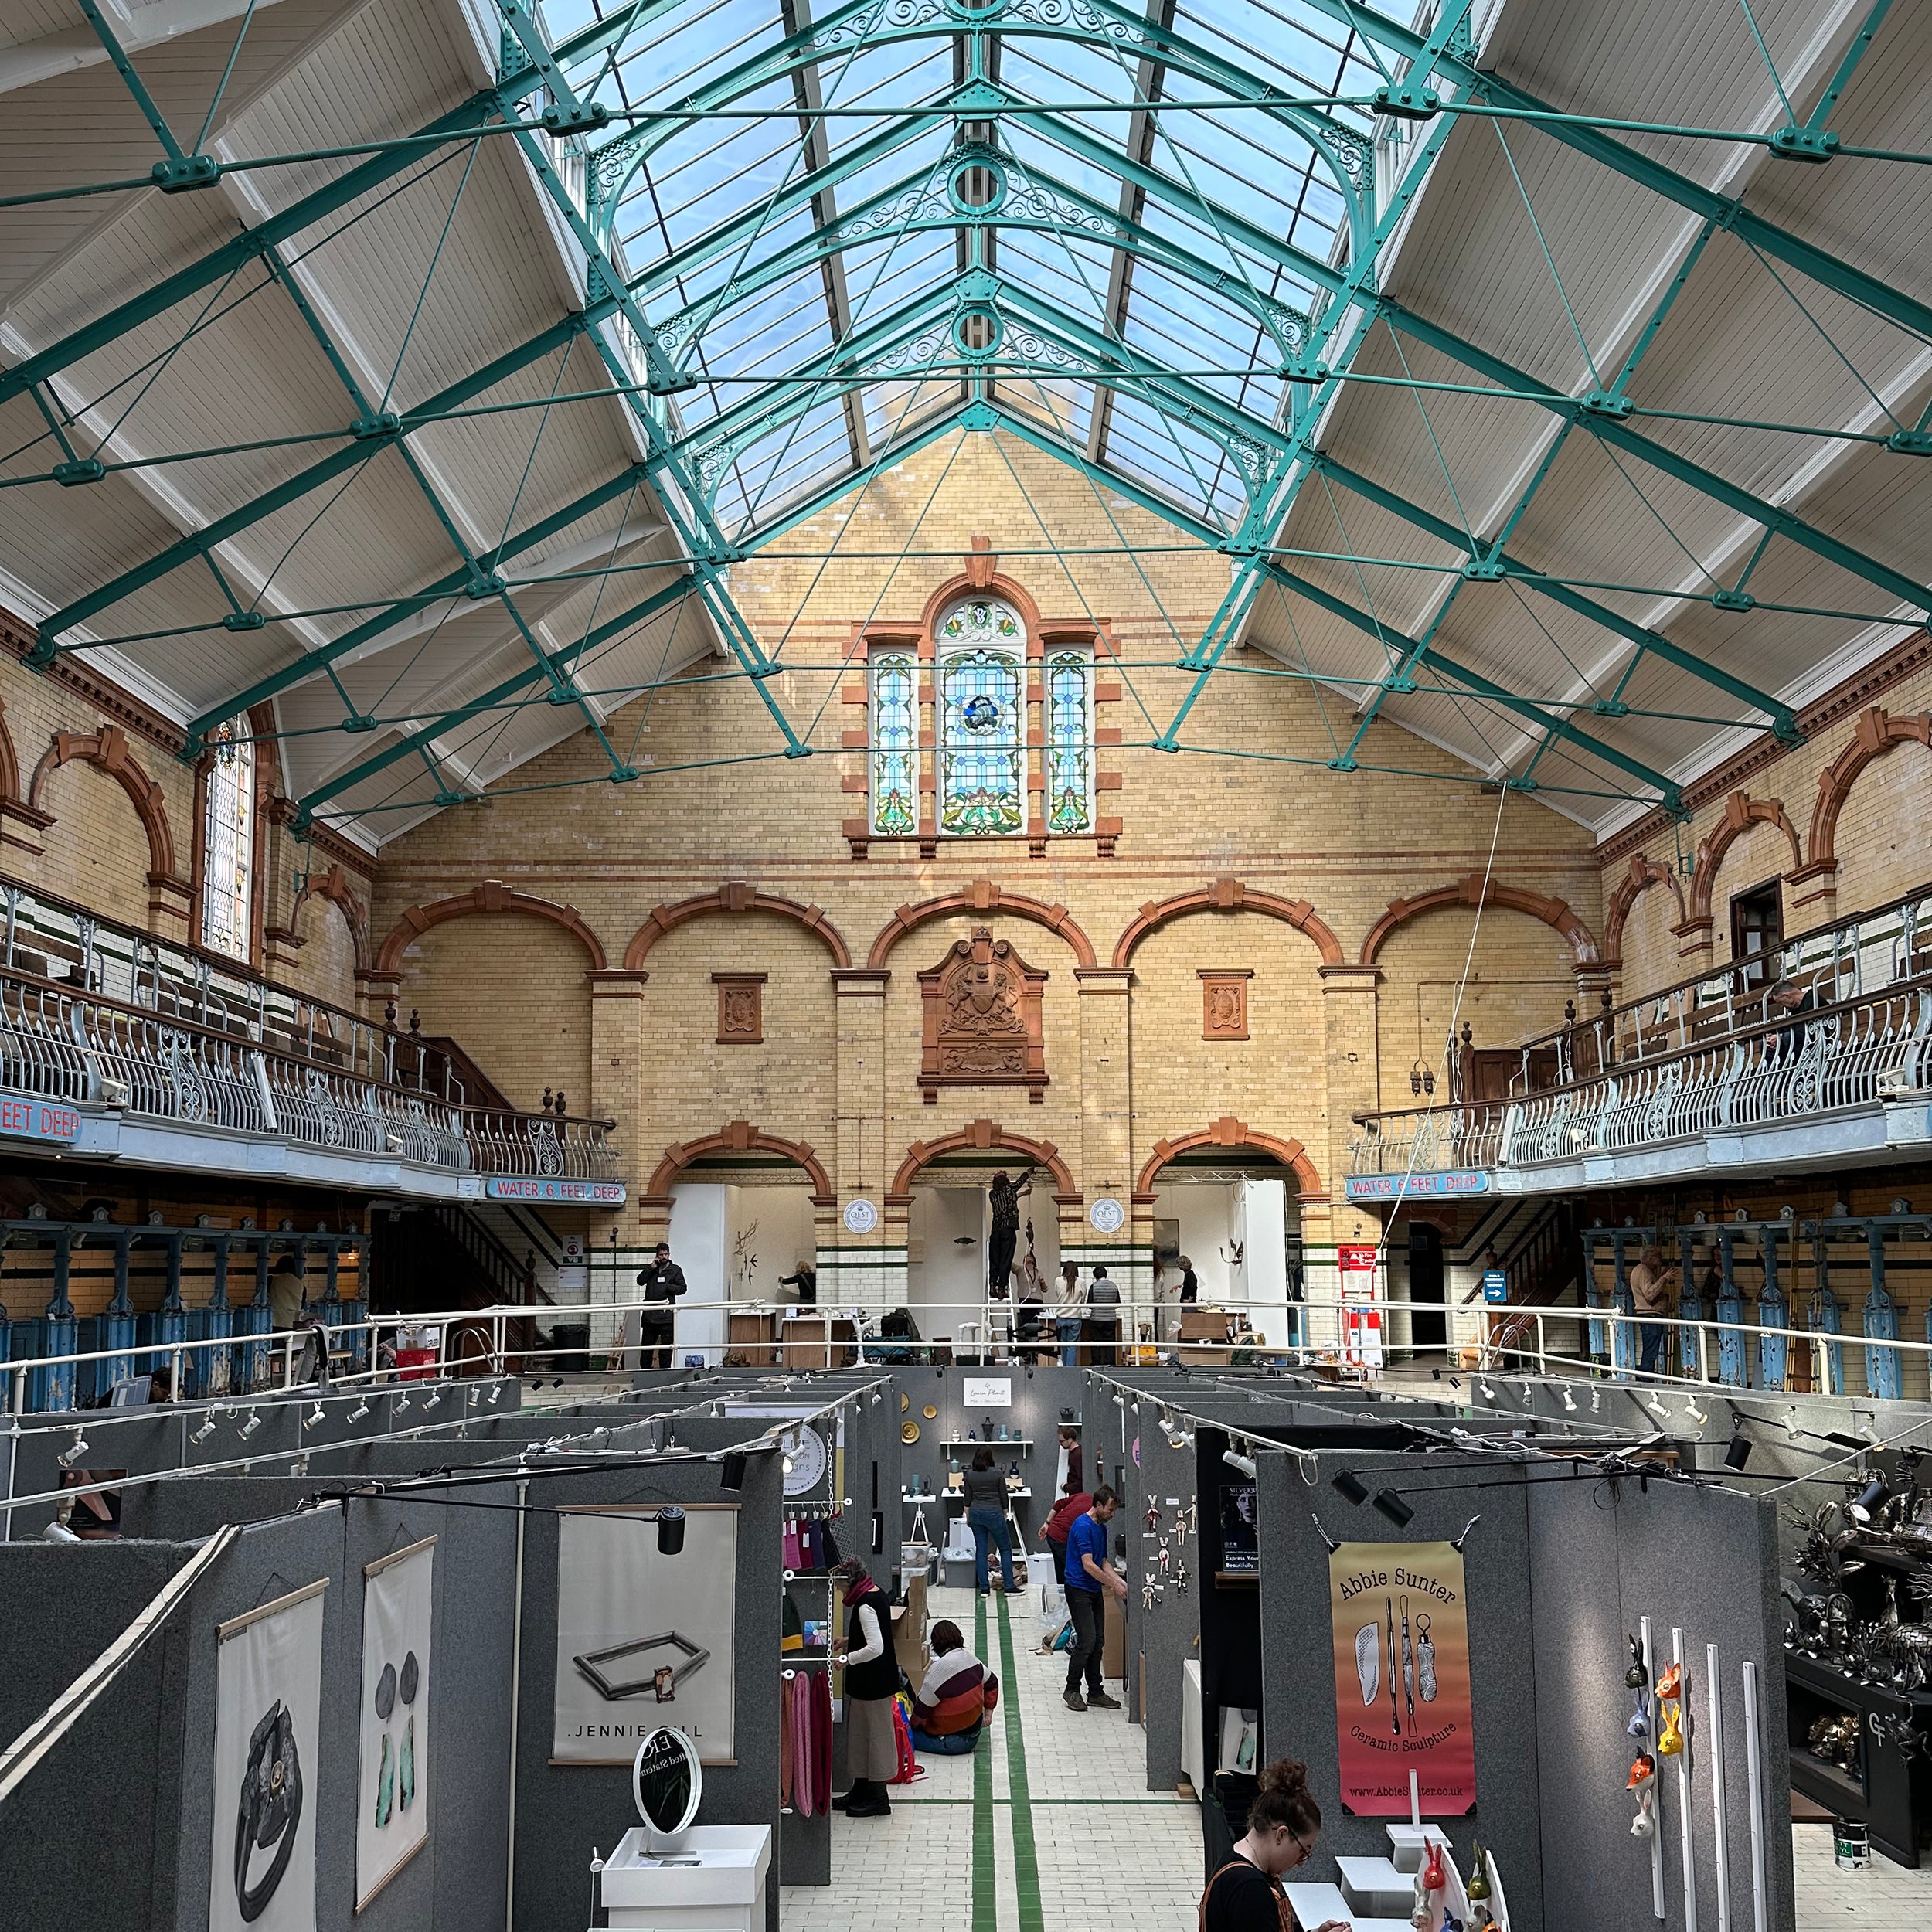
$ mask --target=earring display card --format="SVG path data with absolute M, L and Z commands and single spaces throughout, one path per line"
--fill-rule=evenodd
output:
M 315 1932 L 317 1790 L 325 1579 L 219 1627 L 209 1932 Z
M 357 1837 L 357 1910 L 360 1910 L 427 1839 L 430 1763 L 430 1671 L 434 1601 L 433 1563 L 434 1536 L 393 1553 L 365 1568 Z

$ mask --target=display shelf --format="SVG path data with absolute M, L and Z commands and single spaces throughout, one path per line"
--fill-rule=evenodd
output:
M 939 1447 L 944 1448 L 962 1447 L 999 1448 L 1008 1447 L 1029 1448 L 1032 1446 L 1032 1439 L 1012 1437 L 990 1438 L 971 1436 L 964 1437 L 941 1439 Z
M 1907 1723 L 1922 1736 L 1932 1734 L 1932 1692 L 1908 1692 L 1859 1682 L 1833 1665 L 1788 1650 L 1785 1653 L 1790 1775 L 1793 1787 L 1842 1817 L 1866 1823 L 1873 1848 L 1898 1864 L 1914 1869 L 1920 1863 L 1920 1842 L 1932 1834 L 1932 1766 L 1922 1756 L 1906 1759 L 1895 1743 L 1874 1734 L 1869 1719 L 1875 1713 Z M 1805 1733 L 1817 1716 L 1854 1714 L 1859 1719 L 1861 1777 L 1813 1757 L 1805 1747 Z

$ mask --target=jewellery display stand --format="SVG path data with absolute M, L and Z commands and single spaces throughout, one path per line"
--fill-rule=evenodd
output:
M 628 1831 L 608 1860 L 593 1862 L 592 1869 L 609 1927 L 660 1928 L 664 1932 L 762 1932 L 766 1923 L 765 1883 L 772 1855 L 772 1830 L 767 1825 L 692 1826 L 679 1835 L 678 1850 L 671 1853 L 655 1853 L 648 1846 L 648 1828 L 640 1825 Z

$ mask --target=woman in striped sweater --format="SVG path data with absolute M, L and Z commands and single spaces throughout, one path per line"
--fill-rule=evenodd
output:
M 978 1743 L 986 1715 L 997 1701 L 998 1682 L 965 1647 L 961 1628 L 949 1619 L 935 1623 L 931 1633 L 932 1662 L 927 1672 L 912 1713 L 912 1736 L 916 1750 L 945 1755 L 970 1754 Z

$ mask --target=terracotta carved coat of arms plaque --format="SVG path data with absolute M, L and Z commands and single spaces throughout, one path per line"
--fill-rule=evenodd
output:
M 993 940 L 990 927 L 981 927 L 950 947 L 937 966 L 919 972 L 923 1005 L 923 1053 L 919 1082 L 927 1104 L 935 1103 L 940 1087 L 954 1085 L 1024 1084 L 1032 1103 L 1039 1104 L 1049 1080 L 1044 1066 L 1041 1002 L 1046 973 L 1029 967 L 1009 942 Z

